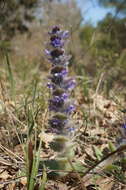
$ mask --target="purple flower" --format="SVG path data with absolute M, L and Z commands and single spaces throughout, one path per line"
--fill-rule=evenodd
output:
M 55 66 L 60 65 L 58 66 L 62 65 L 60 66 L 66 66 L 67 67 L 69 63 L 69 61 L 71 58 L 71 56 L 69 55 L 63 55 L 54 59 L 52 58 L 48 58 L 48 59 L 52 64 L 52 66 Z M 46 52 L 46 54 L 47 54 L 47 53 Z
M 45 54 L 49 56 L 51 55 L 51 52 L 47 49 L 45 49 Z
M 65 93 L 61 94 L 63 95 L 57 96 L 53 96 L 53 98 L 49 100 L 49 110 L 52 111 L 58 112 L 62 110 L 61 109 L 63 110 L 63 108 L 65 101 L 68 97 L 69 96 Z
M 73 105 L 72 105 L 68 106 L 68 107 L 65 111 L 67 112 L 65 113 L 71 114 L 74 110 L 75 112 L 75 106 Z
M 66 67 L 62 66 L 56 66 L 51 69 L 51 74 L 55 74 L 53 75 L 57 76 L 57 74 L 62 74 L 60 75 L 64 76 L 68 73 L 68 69 Z
M 125 135 L 126 135 L 126 123 L 122 125 L 122 130 Z
M 53 36 L 50 38 L 51 42 L 50 43 L 53 47 L 58 48 L 59 47 L 63 47 L 64 43 L 64 42 L 60 37 L 53 35 L 55 36 Z
M 60 30 L 61 29 L 57 26 L 53 26 L 52 30 L 48 33 L 52 35 L 54 34 L 57 34 Z
M 126 130 L 126 124 L 124 124 L 123 123 L 122 128 Z
M 57 112 L 58 111 L 63 107 L 64 103 L 64 99 L 62 97 L 56 96 L 54 97 L 52 98 L 54 99 L 50 99 L 49 102 L 49 110 L 52 111 L 56 111 Z
M 51 56 L 53 58 L 51 59 L 55 59 L 58 58 L 64 54 L 64 49 L 57 49 L 59 48 L 52 50 L 45 49 L 45 52 L 47 56 Z
M 59 26 L 54 26 L 50 32 L 48 33 L 51 35 L 55 35 L 63 39 L 64 39 L 69 37 L 69 31 L 65 30 L 67 31 L 64 31 L 60 30 Z
M 71 78 L 67 78 L 65 80 L 64 79 L 63 88 L 67 90 L 71 90 L 76 86 L 76 82 L 75 79 Z
M 68 121 L 66 120 L 62 120 L 57 118 L 53 118 L 49 120 L 49 125 L 53 128 L 62 129 Z
M 63 77 L 62 73 L 57 73 L 53 75 L 48 78 L 50 79 L 53 84 L 54 82 L 53 86 L 55 89 L 55 85 L 57 85 L 61 86 L 61 85 L 63 81 Z
M 64 100 L 67 99 L 68 95 L 67 93 L 63 93 L 62 96 L 62 97 Z
M 59 88 L 61 86 L 65 75 L 67 75 L 68 71 L 65 67 L 60 66 L 56 66 L 52 68 L 51 71 L 51 76 L 50 74 L 49 78 L 52 82 L 53 83 L 56 85 L 59 85 Z
M 67 130 L 70 132 L 72 132 L 76 130 L 74 129 L 76 128 L 72 127 Z
M 50 54 L 52 57 L 54 59 L 58 57 L 63 55 L 64 53 L 64 49 L 55 49 L 51 51 Z
M 60 37 L 64 39 L 69 37 L 69 31 L 62 31 L 59 35 Z
M 54 85 L 52 83 L 48 82 L 47 85 L 48 88 L 53 89 L 54 87 Z

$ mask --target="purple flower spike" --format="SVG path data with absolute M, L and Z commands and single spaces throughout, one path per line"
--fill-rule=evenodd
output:
M 59 26 L 54 26 L 49 33 L 49 38 L 50 40 L 48 44 L 49 47 L 45 50 L 46 56 L 47 54 L 48 59 L 51 63 L 52 67 L 51 68 L 49 77 L 48 77 L 50 81 L 47 85 L 50 90 L 51 88 L 51 97 L 49 101 L 49 110 L 53 115 L 51 119 L 49 119 L 49 131 L 50 131 L 59 135 L 71 136 L 71 133 L 74 133 L 75 129 L 74 124 L 71 120 L 71 115 L 75 110 L 75 106 L 73 102 L 74 101 L 70 99 L 70 94 L 71 90 L 75 87 L 76 83 L 75 79 L 68 77 L 68 67 L 69 61 L 71 57 L 70 55 L 67 55 L 64 49 L 64 45 L 66 41 L 69 36 L 69 31 L 65 31 L 61 30 Z

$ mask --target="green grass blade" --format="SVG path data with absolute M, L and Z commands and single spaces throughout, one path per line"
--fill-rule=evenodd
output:
M 35 80 L 33 90 L 33 94 L 32 105 L 34 109 L 35 99 L 37 90 L 37 86 L 38 82 L 39 81 Z
M 33 163 L 31 175 L 30 179 L 29 186 L 28 190 L 34 190 L 34 188 L 36 181 L 35 182 L 38 171 L 40 159 L 40 151 L 41 143 L 43 142 L 40 141 L 39 149 L 36 156 L 33 157 L 35 157 L 33 161 Z
M 13 74 L 10 62 L 8 54 L 6 53 L 5 55 L 7 67 L 8 72 L 8 76 L 11 86 L 11 95 L 13 99 L 14 93 L 14 85 L 15 87 L 14 81 Z
M 47 179 L 47 175 L 45 166 L 43 164 L 43 173 L 41 185 L 39 189 L 40 190 L 44 190 L 45 188 L 46 183 Z

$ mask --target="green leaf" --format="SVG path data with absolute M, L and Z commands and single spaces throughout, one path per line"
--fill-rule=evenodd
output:
M 116 150 L 116 148 L 112 142 L 109 142 L 109 145 L 108 143 L 110 151 L 112 152 Z
M 47 177 L 46 168 L 44 164 L 43 166 L 43 173 L 41 185 L 39 189 L 40 190 L 44 190 L 45 188 L 46 183 L 47 179 Z
M 103 156 L 103 155 L 100 149 L 95 146 L 93 146 L 93 148 L 96 158 L 100 161 Z

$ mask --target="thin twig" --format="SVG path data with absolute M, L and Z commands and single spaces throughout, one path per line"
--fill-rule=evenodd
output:
M 115 155 L 125 150 L 126 150 L 126 145 L 123 145 L 121 146 L 114 151 L 110 153 L 106 156 L 103 158 L 98 162 L 90 168 L 85 172 L 84 172 L 83 176 L 85 180 L 86 177 L 90 177 L 87 175 L 91 173 L 90 172 L 94 170 L 95 168 L 95 170 L 100 168 L 101 169 L 103 170 L 106 166 L 106 164 L 103 165 L 103 164 L 106 160 L 106 163 L 108 159 L 113 157 Z M 99 171 L 94 171 L 97 172 Z M 86 181 L 88 180 L 87 178 Z M 102 163 L 102 167 L 101 165 Z

